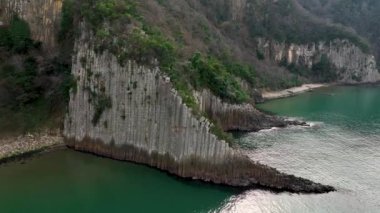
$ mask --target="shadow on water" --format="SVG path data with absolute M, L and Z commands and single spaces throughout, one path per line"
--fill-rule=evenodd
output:
M 131 212 L 207 212 L 215 210 L 228 201 L 230 197 L 242 193 L 243 189 L 206 183 L 194 180 L 182 179 L 150 167 L 127 162 L 117 161 L 105 158 L 100 158 L 87 154 L 65 149 L 43 154 L 34 155 L 30 158 L 14 162 L 9 162 L 0 166 L 0 200 L 1 212 L 94 212 L 123 211 L 127 210 Z

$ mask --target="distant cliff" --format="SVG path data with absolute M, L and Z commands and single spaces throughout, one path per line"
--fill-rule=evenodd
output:
M 333 67 L 332 68 L 337 74 L 337 81 L 343 83 L 368 83 L 380 81 L 380 73 L 377 67 L 376 61 L 373 55 L 365 53 L 359 48 L 347 40 L 336 40 L 328 42 L 322 42 L 306 44 L 293 44 L 283 43 L 271 40 L 263 39 L 258 39 L 257 47 L 265 56 L 267 58 L 279 64 L 283 61 L 289 64 L 294 64 L 298 66 L 303 66 L 310 69 L 321 60 L 322 55 L 326 55 L 328 60 L 332 63 Z
M 264 82 L 268 78 L 270 83 L 265 83 L 263 87 L 278 89 L 295 86 L 307 82 L 319 83 L 324 82 L 361 83 L 376 82 L 380 80 L 380 76 L 374 55 L 376 48 L 371 46 L 378 41 L 372 40 L 372 44 L 359 35 L 368 34 L 374 38 L 378 30 L 368 21 L 361 20 L 359 13 L 351 12 L 355 18 L 355 23 L 365 22 L 364 26 L 372 26 L 369 31 L 357 33 L 347 25 L 338 24 L 321 18 L 306 10 L 295 0 L 272 0 L 268 1 L 260 0 L 243 0 L 203 1 L 191 0 L 193 8 L 207 14 L 207 18 L 212 21 L 213 25 L 223 32 L 225 37 L 233 41 L 237 49 L 235 54 L 241 59 L 253 62 L 262 74 Z M 347 3 L 343 0 L 337 1 L 327 1 L 333 4 L 338 3 L 331 12 L 338 10 L 344 10 L 347 17 L 345 22 L 349 22 L 350 18 L 349 8 L 354 8 L 359 11 L 367 11 L 364 1 Z M 314 66 L 318 64 L 325 55 L 332 66 L 330 76 L 315 77 L 320 75 Z M 313 9 L 313 2 L 318 1 L 299 0 Z M 285 74 L 275 66 L 284 68 L 290 75 Z M 375 20 L 375 10 L 371 11 L 371 16 Z M 344 5 L 355 5 L 355 7 L 349 7 Z M 319 5 L 323 5 L 322 0 Z M 378 3 L 373 5 L 378 7 Z
M 57 35 L 59 31 L 62 7 L 63 0 L 0 0 L 0 20 L 5 24 L 9 22 L 15 14 L 21 18 L 27 21 L 30 27 L 33 39 L 42 42 L 45 50 L 51 51 L 56 48 L 57 44 Z

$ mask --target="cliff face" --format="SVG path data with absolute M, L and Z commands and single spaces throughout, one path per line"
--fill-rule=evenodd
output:
M 221 126 L 224 131 L 241 131 L 245 132 L 258 131 L 262 129 L 267 129 L 273 127 L 284 127 L 288 124 L 286 121 L 280 118 L 264 114 L 256 109 L 253 105 L 249 103 L 243 104 L 232 104 L 221 101 L 218 97 L 214 96 L 210 91 L 206 90 L 196 94 L 197 99 L 201 110 L 206 113 L 213 120 Z
M 229 147 L 227 143 L 219 139 L 210 132 L 210 123 L 204 118 L 196 119 L 187 106 L 183 104 L 182 99 L 172 87 L 170 80 L 157 69 L 140 66 L 131 61 L 127 62 L 124 66 L 119 65 L 116 57 L 106 52 L 99 54 L 95 53 L 89 37 L 84 34 L 76 41 L 75 50 L 76 54 L 73 58 L 72 72 L 77 80 L 77 88 L 71 94 L 68 113 L 65 122 L 64 136 L 68 145 L 78 150 L 86 151 L 121 160 L 127 160 L 150 165 L 180 176 L 236 186 L 248 186 L 255 184 L 293 191 L 311 192 L 316 191 L 329 191 L 333 188 L 313 183 L 309 181 L 280 173 L 274 169 L 252 162 L 246 157 Z M 106 106 L 99 113 L 99 109 L 102 105 Z M 104 104 L 105 98 L 110 103 Z
M 345 83 L 368 83 L 380 81 L 380 74 L 377 68 L 375 57 L 372 55 L 364 53 L 360 48 L 345 40 L 336 40 L 329 42 L 323 42 L 297 45 L 299 44 L 290 44 L 259 38 L 261 39 L 257 39 L 257 48 L 269 59 L 277 63 L 286 60 L 289 64 L 292 63 L 310 68 L 316 63 L 320 61 L 322 55 L 326 55 L 329 60 L 334 66 L 338 75 L 338 82 Z
M 42 41 L 44 49 L 50 52 L 55 49 L 57 44 L 56 40 L 57 36 L 56 36 L 59 31 L 59 27 L 61 15 L 62 5 L 63 0 L 0 0 L 0 22 L 3 22 L 3 24 L 7 24 L 16 13 L 20 18 L 21 18 L 27 21 L 30 27 L 33 40 Z

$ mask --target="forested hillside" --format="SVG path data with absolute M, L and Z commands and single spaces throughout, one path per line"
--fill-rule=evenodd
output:
M 30 27 L 27 22 L 14 14 L 8 25 L 0 26 L 0 126 L 0 137 L 3 133 L 10 134 L 18 134 L 38 130 L 42 128 L 60 128 L 66 105 L 69 97 L 69 91 L 74 82 L 70 74 L 70 57 L 64 56 L 63 51 L 52 57 L 43 49 L 41 41 L 32 40 Z
M 366 38 L 371 44 L 371 49 L 378 59 L 380 59 L 380 29 L 379 25 L 380 21 L 380 1 L 376 0 L 298 0 L 306 9 L 310 11 L 314 14 L 318 16 L 322 17 L 331 22 L 339 23 L 345 26 L 351 27 L 356 33 Z

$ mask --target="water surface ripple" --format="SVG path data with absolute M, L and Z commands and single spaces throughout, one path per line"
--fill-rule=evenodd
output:
M 274 129 L 246 135 L 240 138 L 238 143 L 252 159 L 276 168 L 284 172 L 307 178 L 320 183 L 331 185 L 337 188 L 337 192 L 325 194 L 303 195 L 284 193 L 277 194 L 265 191 L 255 190 L 249 191 L 241 195 L 234 196 L 228 204 L 221 208 L 221 212 L 380 212 L 380 86 L 364 86 L 358 87 L 344 86 L 322 89 L 317 91 L 286 99 L 272 101 L 259 106 L 263 109 L 279 115 L 302 118 L 311 123 L 312 127 L 307 128 L 295 127 L 284 129 Z

